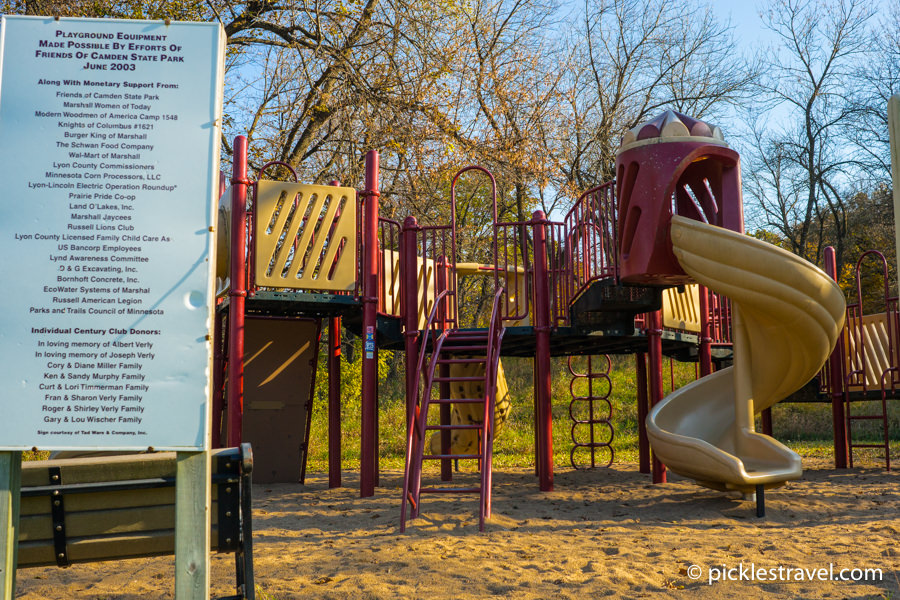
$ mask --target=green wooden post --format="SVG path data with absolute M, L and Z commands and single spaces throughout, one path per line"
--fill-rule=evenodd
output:
M 5 451 L 0 453 L 0 533 L 0 596 L 0 600 L 11 600 L 15 597 L 16 585 L 17 546 L 18 539 L 22 453 L 17 451 L 13 452 Z
M 897 250 L 897 260 L 900 261 L 900 229 L 897 222 L 900 217 L 900 95 L 895 95 L 890 98 L 888 104 L 888 120 L 890 140 L 891 169 L 893 193 L 893 201 L 895 220 L 895 246 Z
M 209 568 L 210 546 L 211 466 L 209 450 L 199 452 L 178 452 L 176 459 L 175 579 L 175 600 L 209 600 L 210 579 Z

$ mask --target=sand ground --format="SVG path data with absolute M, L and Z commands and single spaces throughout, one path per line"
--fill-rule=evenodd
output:
M 877 469 L 833 470 L 827 461 L 805 461 L 805 477 L 766 494 L 766 518 L 755 517 L 755 504 L 706 489 L 673 475 L 666 485 L 654 485 L 630 463 L 592 471 L 556 470 L 555 492 L 539 493 L 534 475 L 526 470 L 495 472 L 493 515 L 483 533 L 477 532 L 476 497 L 424 497 L 421 517 L 409 523 L 406 534 L 399 534 L 400 474 L 385 473 L 374 498 L 359 499 L 356 478 L 345 475 L 345 488 L 329 490 L 325 475 L 312 475 L 305 484 L 254 485 L 255 573 L 259 600 L 307 599 L 486 598 L 664 598 L 865 599 L 900 598 L 900 476 Z M 68 569 L 42 568 L 19 570 L 17 598 L 31 600 L 79 599 L 128 600 L 172 597 L 173 560 L 169 557 L 74 566 Z M 213 597 L 234 593 L 232 555 L 212 559 Z M 881 569 L 871 581 L 830 581 L 832 568 L 836 578 L 843 569 Z M 767 580 L 710 582 L 711 568 L 727 571 L 735 578 L 763 569 Z

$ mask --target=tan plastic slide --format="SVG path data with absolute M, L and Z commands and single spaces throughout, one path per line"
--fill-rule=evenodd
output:
M 802 474 L 800 456 L 769 436 L 754 432 L 754 414 L 775 404 L 808 382 L 821 368 L 834 345 L 845 318 L 845 296 L 831 279 L 813 264 L 765 242 L 718 227 L 674 215 L 671 227 L 672 248 L 683 269 L 701 284 L 732 299 L 733 314 L 734 365 L 676 390 L 653 408 L 647 418 L 648 435 L 655 455 L 671 470 L 709 487 L 751 493 L 758 484 L 771 488 Z

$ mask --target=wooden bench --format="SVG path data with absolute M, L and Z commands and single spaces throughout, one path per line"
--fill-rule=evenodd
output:
M 70 564 L 173 554 L 175 543 L 175 487 L 176 455 L 168 452 L 24 462 L 22 466 L 21 501 L 18 543 L 18 568 L 54 565 L 67 568 Z M 252 454 L 249 443 L 239 447 L 211 451 L 212 490 L 211 523 L 211 547 L 219 553 L 236 553 L 236 594 L 220 600 L 255 600 L 252 552 L 251 488 Z

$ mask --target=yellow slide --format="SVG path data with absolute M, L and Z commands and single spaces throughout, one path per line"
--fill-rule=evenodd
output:
M 674 215 L 671 226 L 673 250 L 683 269 L 699 283 L 731 298 L 733 311 L 734 366 L 719 371 L 673 392 L 651 410 L 647 418 L 648 435 L 655 454 L 669 469 L 709 487 L 752 492 L 757 485 L 774 486 L 802 475 L 800 456 L 772 438 L 754 431 L 754 414 L 768 408 L 808 382 L 821 369 L 843 326 L 846 305 L 842 292 L 825 273 L 807 261 L 760 240 Z

